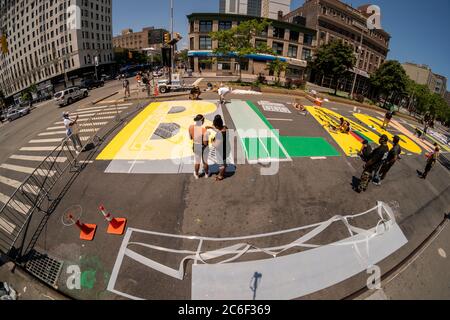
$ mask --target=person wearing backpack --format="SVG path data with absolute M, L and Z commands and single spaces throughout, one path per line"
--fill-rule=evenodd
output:
M 379 173 L 379 181 L 375 184 L 380 185 L 381 185 L 381 181 L 385 179 L 387 174 L 394 165 L 400 158 L 400 157 L 402 150 L 399 144 L 400 140 L 399 136 L 394 136 L 393 141 L 393 146 L 389 152 L 387 158 L 385 162 L 382 166 Z
M 385 135 L 381 135 L 379 142 L 380 146 L 373 151 L 364 167 L 363 173 L 361 177 L 360 182 L 357 188 L 357 192 L 366 191 L 369 183 L 372 180 L 373 174 L 378 172 L 381 166 L 386 159 L 389 151 L 389 149 L 387 145 L 388 141 L 388 137 Z

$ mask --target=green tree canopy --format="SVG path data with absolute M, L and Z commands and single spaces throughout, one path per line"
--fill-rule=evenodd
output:
M 309 65 L 310 69 L 314 70 L 318 73 L 324 75 L 331 76 L 336 83 L 335 94 L 337 94 L 339 80 L 346 76 L 348 73 L 354 66 L 356 62 L 356 58 L 352 47 L 338 40 L 335 40 L 319 48 L 314 56 L 310 61 Z
M 182 62 L 185 63 L 189 62 L 188 61 L 188 49 L 184 49 L 180 51 L 177 55 L 177 59 Z
M 285 72 L 288 66 L 288 63 L 280 60 L 278 58 L 268 63 L 267 69 L 274 73 L 276 77 L 276 84 L 279 85 L 280 81 L 280 76 L 282 72 Z
M 221 30 L 209 33 L 213 41 L 218 41 L 218 47 L 214 50 L 214 54 L 219 55 L 227 55 L 231 53 L 235 54 L 241 64 L 242 60 L 246 55 L 258 53 L 265 53 L 274 54 L 272 49 L 265 45 L 256 45 L 254 40 L 256 36 L 266 30 L 271 23 L 266 20 L 253 19 L 242 22 L 238 25 L 226 30 Z M 241 78 L 241 71 L 239 74 L 239 78 Z
M 370 80 L 373 87 L 377 95 L 382 94 L 386 95 L 385 103 L 387 103 L 388 97 L 392 97 L 391 101 L 395 100 L 398 95 L 407 95 L 408 78 L 409 79 L 406 73 L 401 64 L 397 61 L 393 60 L 390 60 L 383 63 L 371 76 Z

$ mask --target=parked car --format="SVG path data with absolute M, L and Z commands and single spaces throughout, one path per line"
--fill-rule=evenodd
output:
M 7 120 L 11 122 L 12 121 L 24 116 L 30 113 L 30 108 L 28 107 L 21 107 L 19 108 L 13 108 L 9 109 L 6 116 Z
M 97 88 L 105 86 L 104 85 L 104 80 L 86 79 L 82 81 L 81 80 L 80 88 L 85 89 L 92 90 L 93 88 Z
M 159 77 L 163 76 L 163 74 L 162 70 L 157 70 L 159 71 L 153 71 L 153 77 Z
M 101 76 L 101 80 L 103 81 L 107 81 L 112 80 L 116 77 L 110 76 L 112 75 L 102 74 Z
M 72 87 L 56 93 L 54 96 L 54 99 L 57 105 L 61 106 L 60 107 L 68 105 L 76 101 L 87 97 L 89 94 L 87 89 L 76 87 Z

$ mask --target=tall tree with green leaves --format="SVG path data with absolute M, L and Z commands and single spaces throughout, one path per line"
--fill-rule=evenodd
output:
M 335 40 L 319 48 L 314 56 L 309 63 L 309 68 L 322 75 L 331 76 L 336 83 L 335 90 L 335 95 L 337 94 L 338 86 L 341 79 L 348 75 L 351 69 L 353 69 L 356 62 L 356 58 L 352 47 L 338 40 Z
M 288 66 L 288 63 L 280 60 L 281 59 L 277 58 L 276 59 L 268 63 L 267 69 L 273 73 L 275 75 L 276 79 L 275 81 L 276 85 L 279 85 L 280 83 L 280 77 L 282 72 L 285 72 Z
M 188 60 L 188 49 L 184 49 L 179 52 L 178 52 L 177 56 L 177 60 L 182 62 L 183 63 L 187 64 Z
M 256 46 L 254 39 L 258 35 L 265 31 L 270 24 L 270 21 L 254 19 L 241 22 L 240 24 L 227 30 L 221 30 L 209 33 L 213 41 L 218 41 L 218 47 L 212 52 L 216 55 L 220 56 L 235 55 L 241 67 L 244 57 L 249 54 L 266 53 L 273 54 L 273 50 L 266 45 L 260 45 Z M 239 81 L 241 80 L 242 74 L 242 68 L 239 68 Z
M 383 63 L 371 76 L 370 80 L 377 97 L 381 94 L 385 96 L 385 105 L 389 102 L 393 102 L 401 95 L 407 95 L 408 77 L 404 69 L 398 61 L 390 60 Z

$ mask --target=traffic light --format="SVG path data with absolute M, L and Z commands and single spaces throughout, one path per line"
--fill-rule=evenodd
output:
M 165 33 L 164 36 L 164 42 L 169 45 L 171 42 L 171 34 L 169 33 Z
M 176 41 L 177 42 L 178 42 L 183 39 L 180 33 L 175 33 L 174 41 L 175 39 Z

